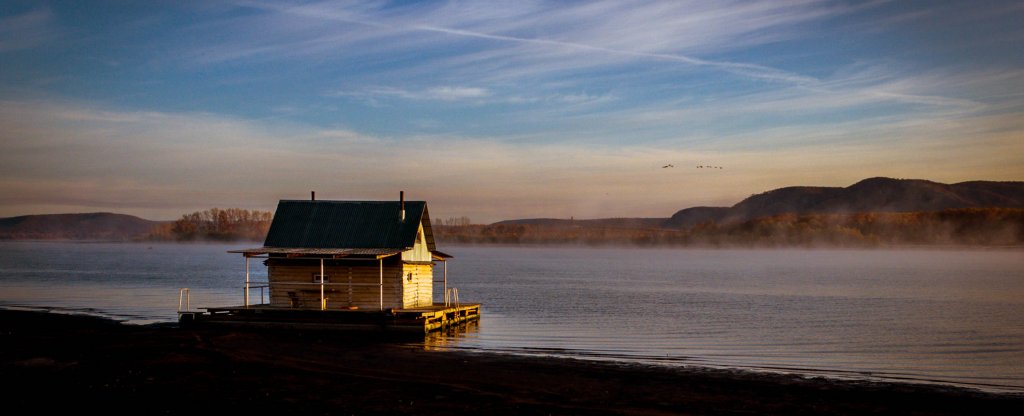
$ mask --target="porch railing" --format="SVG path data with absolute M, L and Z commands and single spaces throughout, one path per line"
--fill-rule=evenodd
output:
M 298 300 L 304 307 L 306 302 L 320 300 L 322 310 L 326 308 L 329 300 L 321 290 L 321 286 L 327 289 L 338 288 L 343 288 L 340 292 L 343 296 L 347 294 L 347 304 L 353 304 L 355 300 L 355 296 L 353 292 L 353 287 L 373 287 L 378 288 L 381 293 L 383 292 L 383 283 L 339 282 L 335 283 L 329 282 L 274 282 L 274 286 L 280 288 L 292 288 L 297 291 L 303 290 L 309 294 L 315 294 L 314 296 L 290 297 L 293 303 Z M 247 287 L 242 288 L 246 295 L 252 295 L 249 292 L 254 289 L 259 289 L 260 305 L 264 305 L 268 304 L 269 290 L 270 286 L 269 282 L 250 282 Z M 245 307 L 258 305 L 250 303 Z M 251 299 L 251 297 L 247 296 L 244 299 Z

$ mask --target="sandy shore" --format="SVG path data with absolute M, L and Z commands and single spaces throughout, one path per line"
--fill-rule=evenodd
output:
M 835 381 L 718 370 L 677 369 L 559 359 L 527 358 L 503 355 L 427 351 L 390 342 L 334 335 L 239 331 L 185 330 L 166 326 L 130 326 L 96 318 L 21 311 L 0 311 L 0 327 L 4 402 L 6 407 L 47 413 L 63 409 L 176 414 L 198 414 L 220 411 L 301 414 L 644 414 L 1024 414 L 1024 396 L 992 394 L 948 387 Z

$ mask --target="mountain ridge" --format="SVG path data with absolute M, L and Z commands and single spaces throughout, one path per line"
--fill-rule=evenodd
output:
M 92 213 L 46 214 L 28 215 L 0 218 L 0 240 L 98 240 L 125 241 L 143 238 L 155 227 L 166 222 L 149 220 L 130 215 L 105 212 L 94 212 Z
M 792 186 L 777 188 L 748 197 L 733 205 L 726 207 L 698 206 L 681 209 L 668 218 L 645 218 L 637 217 L 582 219 L 531 218 L 498 221 L 490 225 L 526 225 L 556 227 L 572 226 L 614 228 L 656 228 L 685 229 L 704 223 L 728 224 L 785 214 L 797 215 L 912 212 L 935 212 L 951 209 L 976 208 L 1024 208 L 1024 181 L 992 181 L 976 180 L 948 184 L 922 179 L 901 179 L 882 177 L 870 177 L 846 187 Z
M 666 228 L 685 228 L 709 221 L 720 223 L 733 223 L 784 214 L 841 214 L 907 212 L 933 212 L 951 209 L 976 208 L 1024 208 L 1024 182 L 972 181 L 947 184 L 920 179 L 897 179 L 881 177 L 866 178 L 848 187 L 795 186 L 779 188 L 751 196 L 730 207 L 704 207 L 699 211 L 689 208 L 678 211 L 663 224 Z

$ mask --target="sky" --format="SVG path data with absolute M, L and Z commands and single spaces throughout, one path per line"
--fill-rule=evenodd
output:
M 515 218 L 665 217 L 690 206 L 730 206 L 751 195 L 785 186 L 847 186 L 869 177 L 915 178 L 950 183 L 973 180 L 1024 181 L 1024 2 L 1016 1 L 472 1 L 437 2 L 345 1 L 6 1 L 0 3 L 0 216 L 52 213 L 115 212 L 162 220 L 213 207 L 273 210 L 278 200 L 310 198 L 348 200 L 396 199 L 402 189 L 409 200 L 427 200 L 434 219 L 467 216 L 476 224 Z

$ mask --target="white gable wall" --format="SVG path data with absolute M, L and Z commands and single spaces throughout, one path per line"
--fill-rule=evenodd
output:
M 425 240 L 425 236 L 422 222 L 418 227 L 416 240 L 412 249 L 404 251 L 402 254 L 402 260 L 409 262 L 431 262 L 432 260 L 430 252 Z
M 403 307 L 408 308 L 424 307 L 432 305 L 433 276 L 432 271 L 432 257 L 425 239 L 424 229 L 421 222 L 418 228 L 417 235 L 413 248 L 405 251 L 401 254 L 403 263 L 402 288 Z

